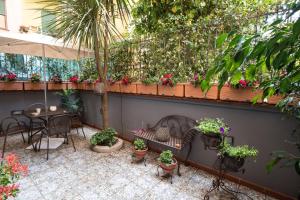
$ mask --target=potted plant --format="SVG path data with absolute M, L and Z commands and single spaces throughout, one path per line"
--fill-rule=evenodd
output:
M 137 138 L 139 139 L 137 139 L 133 142 L 134 146 L 133 150 L 134 156 L 137 160 L 142 160 L 145 156 L 148 150 L 148 148 L 145 143 L 144 140 Z
M 41 75 L 37 73 L 34 73 L 31 75 L 30 82 L 25 82 L 24 85 L 24 89 L 27 90 L 43 90 L 45 86 L 44 85 L 43 83 L 40 83 L 41 79 Z
M 137 93 L 140 94 L 144 94 L 157 95 L 157 84 L 159 81 L 160 80 L 156 77 L 146 77 L 148 78 L 144 78 L 141 83 L 137 83 Z
M 223 161 L 223 164 L 226 169 L 233 171 L 238 171 L 244 164 L 246 158 L 251 157 L 256 157 L 258 153 L 258 150 L 252 147 L 253 148 L 248 147 L 248 145 L 236 146 L 231 146 L 225 139 L 224 143 L 221 148 L 220 147 L 219 153 L 222 157 Z
M 62 90 L 67 89 L 67 84 L 65 83 L 63 83 L 62 78 L 61 79 L 60 75 L 54 75 L 54 77 L 53 75 L 48 83 L 48 90 Z
M 174 157 L 173 159 L 173 154 L 170 150 L 166 150 L 164 151 L 160 154 L 160 155 L 158 159 L 159 165 L 163 170 L 166 174 L 168 174 L 172 173 L 175 168 L 176 168 L 177 164 L 177 161 Z
M 216 118 L 217 119 L 208 118 L 204 118 L 199 121 L 197 126 L 196 128 L 200 130 L 202 133 L 201 137 L 203 142 L 205 146 L 205 148 L 210 147 L 215 148 L 219 146 L 221 144 L 222 140 L 222 135 L 227 135 L 230 130 L 230 128 L 224 123 L 222 119 Z
M 160 80 L 160 84 L 158 86 L 158 94 L 161 95 L 172 96 L 183 97 L 184 95 L 184 85 L 182 84 L 177 84 L 178 80 L 173 74 L 169 73 L 167 73 L 162 76 Z
M 0 162 L 0 199 L 3 200 L 11 199 L 11 197 L 16 197 L 19 192 L 20 191 L 19 186 L 17 183 L 21 176 L 27 176 L 28 174 L 28 166 L 24 165 L 21 164 L 18 159 L 14 154 L 8 154 L 2 162 Z
M 137 84 L 133 83 L 134 82 L 134 78 L 132 78 L 134 77 L 124 76 L 121 81 L 120 88 L 121 92 L 124 93 L 136 93 L 136 85 Z
M 78 75 L 74 75 L 70 77 L 69 80 L 70 83 L 68 83 L 68 89 L 79 89 L 78 84 L 80 81 L 79 76 Z
M 108 153 L 119 150 L 122 146 L 123 144 L 123 140 L 119 138 L 116 137 L 116 131 L 112 128 L 107 128 L 95 134 L 91 137 L 90 142 L 92 146 L 92 150 L 96 152 L 103 153 Z
M 204 78 L 201 78 L 198 73 L 195 73 L 189 84 L 185 84 L 185 97 L 194 98 L 200 98 L 213 99 L 217 99 L 218 92 L 217 87 L 216 85 L 212 85 L 208 91 L 207 92 L 203 91 L 202 90 L 201 85 Z
M 13 73 L 7 73 L 9 74 L 1 75 L 0 76 L 0 91 L 2 90 L 6 91 L 15 90 L 23 90 L 23 82 L 16 81 L 17 79 L 17 75 Z
M 257 98 L 258 99 L 262 99 L 256 97 L 262 96 L 262 91 L 255 88 L 258 84 L 254 81 L 248 81 L 244 79 L 242 79 L 238 81 L 239 82 L 233 81 L 228 84 L 225 84 L 222 88 L 220 94 L 220 99 L 222 100 L 233 101 L 246 102 L 250 102 Z

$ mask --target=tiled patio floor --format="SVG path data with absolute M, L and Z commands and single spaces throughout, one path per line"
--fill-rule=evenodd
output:
M 36 153 L 30 150 L 25 150 L 26 145 L 23 144 L 20 136 L 10 137 L 8 141 L 9 144 L 8 151 L 16 153 L 21 159 L 22 163 L 30 165 L 30 175 L 20 181 L 21 187 L 21 191 L 16 199 L 21 200 L 108 200 L 112 199 L 116 200 L 139 199 L 147 200 L 156 199 L 160 200 L 199 199 L 203 199 L 205 191 L 209 189 L 213 176 L 195 168 L 182 166 L 182 177 L 175 176 L 171 185 L 169 180 L 161 179 L 156 176 L 156 165 L 155 158 L 158 154 L 151 152 L 148 155 L 148 159 L 146 168 L 143 164 L 131 164 L 131 144 L 126 141 L 124 146 L 120 151 L 110 154 L 101 154 L 90 151 L 88 142 L 84 139 L 82 135 L 79 136 L 73 132 L 77 149 L 75 153 L 71 144 L 61 146 L 59 149 L 50 151 L 50 159 L 46 161 L 46 156 L 44 151 Z M 251 195 L 253 199 L 272 199 L 266 196 L 250 190 L 247 188 L 239 187 L 244 191 Z M 214 193 L 210 199 L 231 199 L 222 194 L 218 194 Z M 85 131 L 89 138 L 97 130 L 86 127 Z M 3 138 L 0 138 L 0 143 L 2 147 Z M 248 199 L 241 196 L 240 199 Z M 237 186 L 231 183 L 235 188 Z

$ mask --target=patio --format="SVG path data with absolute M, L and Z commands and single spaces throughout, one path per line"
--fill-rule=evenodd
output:
M 8 152 L 13 152 L 17 154 L 23 164 L 29 164 L 30 175 L 20 180 L 21 191 L 17 198 L 19 200 L 53 200 L 51 199 L 72 200 L 127 199 L 185 199 L 189 200 L 198 199 L 202 199 L 205 193 L 209 188 L 214 177 L 207 173 L 198 169 L 191 167 L 182 166 L 182 177 L 174 176 L 172 185 L 168 179 L 162 179 L 156 176 L 156 163 L 155 159 L 159 154 L 149 151 L 146 168 L 142 163 L 138 164 L 132 164 L 131 161 L 132 144 L 125 142 L 124 147 L 119 151 L 109 154 L 101 154 L 91 151 L 89 147 L 89 142 L 79 135 L 73 129 L 72 133 L 74 137 L 77 150 L 75 153 L 71 145 L 62 145 L 58 150 L 50 151 L 50 159 L 46 162 L 45 155 L 45 151 L 37 152 L 29 150 L 24 150 L 27 145 L 23 144 L 20 136 L 9 137 L 9 141 Z M 240 186 L 241 191 L 245 192 L 255 199 L 262 199 L 266 200 L 273 199 L 242 186 Z M 231 199 L 223 193 L 215 193 L 211 195 L 211 199 Z M 84 129 L 88 140 L 97 130 L 86 126 Z M 236 188 L 237 184 L 229 183 L 232 187 Z M 242 199 L 248 199 L 242 196 L 238 196 Z M 4 142 L 1 137 L 0 143 Z

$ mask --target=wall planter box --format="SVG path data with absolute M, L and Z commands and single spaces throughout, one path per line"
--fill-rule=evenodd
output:
M 18 91 L 23 90 L 23 82 L 18 81 L 14 81 L 10 82 L 0 81 L 0 91 Z
M 255 89 L 251 87 L 241 88 L 235 89 L 237 88 L 233 88 L 227 85 L 226 85 L 221 89 L 220 98 L 222 100 L 234 101 L 245 102 L 251 102 L 257 95 L 261 96 L 262 95 L 262 91 L 258 90 L 255 90 Z M 258 98 L 258 102 L 261 102 L 260 98 L 259 100 Z
M 169 96 L 184 97 L 184 84 L 178 83 L 180 84 L 177 84 L 173 87 L 168 86 L 158 85 L 158 95 Z
M 206 94 L 202 91 L 200 87 L 194 87 L 194 85 L 192 84 L 185 84 L 185 97 L 194 98 L 200 98 L 213 99 L 217 99 L 218 90 L 216 85 L 213 85 L 210 89 Z
M 113 83 L 107 82 L 106 87 L 106 91 L 109 92 L 120 92 L 120 82 L 117 82 Z
M 136 83 L 131 83 L 126 85 L 121 83 L 120 84 L 120 91 L 123 93 L 136 93 L 137 91 L 137 87 Z
M 74 83 L 68 82 L 67 85 L 67 89 L 71 89 L 75 90 L 79 89 L 79 84 L 78 83 Z
M 45 87 L 43 82 L 34 83 L 30 82 L 24 82 L 24 90 L 34 91 L 43 90 L 44 90 Z
M 142 83 L 138 83 L 136 84 L 137 88 L 137 93 L 140 94 L 144 94 L 157 95 L 157 84 L 154 84 L 146 85 Z
M 84 83 L 85 85 L 84 90 L 94 90 L 95 84 L 93 83 Z
M 48 82 L 48 90 L 63 90 L 67 89 L 67 83 L 58 83 Z
M 272 104 L 276 104 L 285 97 L 282 96 L 280 95 L 275 95 L 271 97 L 267 100 L 267 103 Z
M 95 83 L 94 86 L 94 92 L 100 94 L 104 93 L 104 86 L 105 88 L 104 83 L 100 82 L 97 83 Z

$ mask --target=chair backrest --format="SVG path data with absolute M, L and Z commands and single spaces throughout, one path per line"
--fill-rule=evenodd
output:
M 155 131 L 160 127 L 168 127 L 171 136 L 174 137 L 183 139 L 189 130 L 195 127 L 196 123 L 196 120 L 184 116 L 176 115 L 171 115 L 163 118 L 154 126 L 151 128 L 150 129 L 150 130 Z
M 22 110 L 13 110 L 9 113 L 11 113 L 11 117 L 13 117 L 17 119 L 18 121 L 23 122 L 27 125 L 29 125 L 30 121 L 29 121 L 28 117 L 25 116 L 24 113 L 26 111 Z
M 41 108 L 41 110 L 45 110 L 45 104 L 43 103 L 35 103 L 33 104 L 32 104 L 26 107 L 25 111 L 34 111 L 38 108 Z
M 21 126 L 21 125 L 18 120 L 14 117 L 7 117 L 3 119 L 2 118 L 0 126 L 3 133 L 4 134 L 6 134 L 9 129 L 10 128 L 14 126 Z
M 69 115 L 58 115 L 60 116 L 56 116 L 49 118 L 48 125 L 48 129 L 49 135 L 58 134 L 62 134 L 69 133 L 71 128 L 71 119 Z

